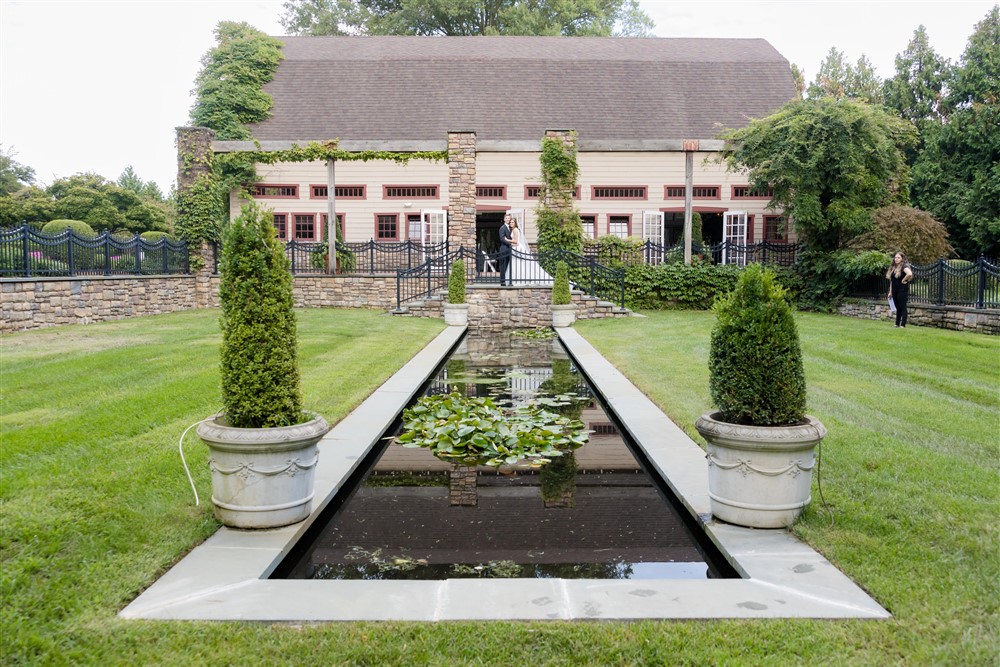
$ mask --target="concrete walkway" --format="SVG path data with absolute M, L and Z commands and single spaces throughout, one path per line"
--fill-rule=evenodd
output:
M 724 580 L 457 579 L 437 581 L 270 580 L 266 578 L 301 533 L 311 524 L 392 421 L 465 332 L 461 327 L 449 327 L 321 441 L 313 514 L 302 524 L 270 531 L 243 531 L 223 528 L 187 556 L 121 612 L 124 618 L 277 621 L 405 620 L 414 621 L 533 619 L 808 618 L 888 618 L 890 614 L 819 554 L 783 530 L 753 530 L 710 521 L 705 453 L 573 329 L 558 329 L 559 335 L 580 368 L 586 373 L 688 511 L 702 520 L 706 531 L 744 578 Z

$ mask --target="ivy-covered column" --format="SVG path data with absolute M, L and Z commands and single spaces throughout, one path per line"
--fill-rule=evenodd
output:
M 451 249 L 463 246 L 468 250 L 475 251 L 476 239 L 476 133 L 472 131 L 453 131 L 448 133 L 448 160 L 449 182 L 448 209 L 448 237 Z
M 577 133 L 573 130 L 548 129 L 542 139 L 540 161 L 542 184 L 542 195 L 536 210 L 538 230 L 537 245 L 539 252 L 544 253 L 560 250 L 578 254 L 582 252 L 583 242 L 582 224 L 574 203 L 574 194 L 579 174 L 576 143 Z M 543 268 L 554 274 L 554 266 L 546 266 L 543 260 Z M 571 275 L 571 280 L 577 280 L 577 276 Z
M 216 239 L 222 204 L 216 184 L 211 144 L 215 137 L 214 129 L 202 127 L 176 127 L 176 139 L 178 168 L 177 181 L 178 215 L 176 229 L 178 236 L 188 242 L 190 267 L 196 278 L 196 297 L 197 307 L 215 306 L 211 281 L 215 269 L 213 252 L 209 242 Z

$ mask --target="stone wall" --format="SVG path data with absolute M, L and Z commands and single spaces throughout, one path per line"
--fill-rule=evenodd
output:
M 448 239 L 453 247 L 464 246 L 470 248 L 476 248 L 476 160 L 477 154 L 476 133 L 469 131 L 448 132 L 448 164 L 449 174 L 448 197 Z
M 908 325 L 925 326 L 956 330 L 961 330 L 993 335 L 1000 335 L 1000 310 L 979 310 L 954 306 L 915 305 L 911 303 L 908 307 Z M 893 323 L 895 316 L 891 314 L 886 303 L 862 301 L 845 303 L 839 307 L 838 311 L 841 315 L 863 319 L 885 320 Z

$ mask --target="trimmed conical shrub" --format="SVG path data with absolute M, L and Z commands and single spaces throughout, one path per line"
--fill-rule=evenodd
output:
M 267 211 L 251 202 L 223 232 L 220 265 L 220 298 L 222 309 L 221 323 L 223 338 L 221 353 L 222 395 L 226 421 L 231 427 L 254 428 L 291 425 L 307 420 L 302 411 L 297 353 L 298 345 L 290 266 L 281 243 L 276 237 L 271 217 Z
M 568 267 L 566 263 L 562 261 L 557 261 L 555 267 L 555 272 L 552 293 L 552 305 L 568 305 L 572 303 L 568 277 Z
M 801 351 L 792 308 L 786 297 L 785 290 L 776 281 L 774 273 L 755 264 L 747 267 L 741 275 L 733 292 L 717 300 L 714 307 L 717 320 L 712 332 L 709 360 L 711 397 L 721 413 L 722 422 L 763 426 L 789 425 L 803 421 L 806 405 L 806 391 Z
M 448 282 L 448 304 L 464 304 L 466 299 L 465 265 L 463 260 L 460 259 L 453 262 Z

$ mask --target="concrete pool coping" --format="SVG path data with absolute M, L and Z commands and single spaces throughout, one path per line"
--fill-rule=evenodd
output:
M 274 530 L 250 531 L 222 528 L 185 557 L 119 613 L 123 618 L 294 622 L 385 620 L 404 621 L 494 620 L 604 620 L 750 618 L 890 618 L 890 614 L 820 554 L 784 530 L 754 530 L 710 520 L 705 452 L 572 328 L 557 329 L 561 341 L 688 512 L 697 517 L 710 537 L 744 579 L 672 580 L 455 579 L 435 581 L 270 580 L 266 578 L 360 464 L 402 408 L 406 406 L 466 331 L 451 325 L 342 421 L 321 442 L 312 515 L 303 523 Z

